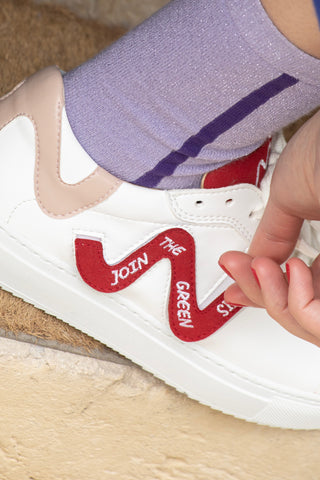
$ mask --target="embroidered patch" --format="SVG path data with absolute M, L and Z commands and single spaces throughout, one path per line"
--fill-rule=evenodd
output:
M 156 263 L 165 258 L 169 259 L 171 263 L 171 281 L 168 312 L 170 328 L 176 337 L 186 342 L 198 341 L 206 338 L 219 329 L 241 309 L 227 304 L 224 300 L 223 293 L 202 310 L 199 309 L 196 297 L 195 258 L 195 243 L 193 237 L 185 230 L 178 228 L 173 228 L 161 233 L 117 264 L 113 265 L 106 264 L 103 254 L 103 247 L 100 241 L 81 238 L 75 239 L 75 247 L 77 267 L 82 278 L 87 284 L 96 290 L 107 293 L 117 292 L 129 286 L 152 267 Z
M 235 160 L 223 166 L 204 175 L 202 181 L 202 187 L 208 189 L 225 187 L 242 184 L 252 184 L 259 188 L 262 181 L 267 170 L 269 159 L 271 142 L 271 138 L 269 138 L 256 150 L 248 155 Z

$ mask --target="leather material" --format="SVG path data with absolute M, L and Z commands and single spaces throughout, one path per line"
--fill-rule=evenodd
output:
M 260 309 L 232 309 L 220 297 L 231 281 L 218 265 L 218 259 L 224 251 L 234 249 L 246 251 L 259 221 L 252 212 L 262 208 L 266 200 L 261 190 L 254 185 L 244 184 L 206 190 L 159 191 L 119 182 L 111 193 L 91 207 L 87 206 L 76 214 L 66 215 L 54 205 L 57 198 L 52 197 L 51 202 L 56 213 L 52 215 L 40 206 L 34 182 L 34 173 L 37 163 L 37 140 L 34 123 L 28 114 L 15 117 L 0 130 L 0 285 L 102 341 L 193 398 L 238 417 L 270 425 L 294 428 L 320 428 L 320 377 L 317 366 L 320 362 L 320 349 L 288 334 Z M 72 177 L 70 165 L 78 160 L 72 155 L 82 147 L 77 146 L 66 116 L 62 115 L 63 168 L 69 181 L 91 177 L 92 161 L 82 152 L 83 167 L 78 178 Z M 209 328 L 214 319 L 210 314 L 194 336 L 180 332 L 193 329 L 176 324 L 178 310 L 190 311 L 200 318 L 211 311 L 221 322 L 217 330 Z M 164 256 L 152 249 L 153 260 L 146 269 L 144 250 L 157 239 L 163 238 Z M 110 265 L 112 282 L 125 280 L 121 287 L 105 294 L 105 266 Z M 78 248 L 84 249 L 85 269 L 85 283 L 80 276 L 76 263 Z M 130 267 L 133 272 L 138 268 L 139 274 L 133 278 L 126 268 L 129 256 L 139 251 L 142 260 Z M 99 278 L 100 292 L 90 286 L 90 275 L 96 272 Z M 194 245 L 193 260 L 183 261 L 183 248 L 193 248 L 192 241 Z M 193 285 L 192 295 L 188 297 L 189 290 L 177 290 L 180 280 Z M 166 238 L 168 231 L 178 235 L 173 246 Z M 96 254 L 90 250 L 92 244 L 98 246 L 98 270 L 95 264 Z M 283 142 L 280 138 L 273 146 L 271 158 Z M 180 271 L 195 280 L 180 278 Z M 178 267 L 173 266 L 176 259 L 182 260 Z M 4 115 L 0 101 L 0 117 Z
M 63 183 L 71 184 L 75 184 L 83 181 L 95 172 L 97 165 L 85 151 L 77 141 L 72 131 L 69 123 L 67 119 L 65 108 L 62 109 L 61 134 L 60 163 L 60 178 Z M 69 155 L 71 150 L 73 153 L 72 157 Z M 76 166 L 75 163 L 75 158 L 76 160 Z
M 220 168 L 205 174 L 202 179 L 202 188 L 208 189 L 211 188 L 219 188 L 246 183 L 253 185 L 259 188 L 264 177 L 268 166 L 271 143 L 271 138 L 269 138 L 256 150 L 250 154 L 239 159 L 235 160 Z
M 218 224 L 231 226 L 247 239 L 251 239 L 253 231 L 254 225 L 251 213 L 256 209 L 263 207 L 262 196 L 257 188 L 250 185 L 238 185 L 233 187 L 207 191 L 177 191 L 170 194 L 172 209 L 177 217 L 181 220 L 193 223 L 202 224 Z
M 125 183 L 109 199 L 79 215 L 60 221 L 44 214 L 39 207 L 30 187 L 25 194 L 25 201 L 19 196 L 11 210 L 2 221 L 6 222 L 11 233 L 48 260 L 76 277 L 73 243 L 75 239 L 85 237 L 102 241 L 105 261 L 113 266 L 160 233 L 174 226 L 183 228 L 191 234 L 196 244 L 196 254 L 197 300 L 200 308 L 214 298 L 219 296 L 230 282 L 217 264 L 219 256 L 227 249 L 246 249 L 257 225 L 257 220 L 246 218 L 252 209 L 261 207 L 261 193 L 256 187 L 240 186 L 230 189 L 233 194 L 240 192 L 239 204 L 235 206 L 239 213 L 239 217 L 235 223 L 235 213 L 226 205 L 222 215 L 204 215 L 202 210 L 195 205 L 195 198 L 208 200 L 209 204 L 206 208 L 216 210 L 216 199 L 221 199 L 221 206 L 228 195 L 228 188 L 205 192 L 200 190 L 166 192 L 146 189 Z M 273 377 L 278 376 L 286 383 L 291 377 L 291 387 L 301 382 L 302 377 L 293 373 L 299 372 L 298 362 L 291 376 L 283 373 L 281 365 L 275 366 L 283 357 L 284 345 L 280 349 L 281 341 L 274 350 L 274 329 L 283 336 L 282 329 L 277 329 L 269 318 L 259 311 L 259 318 L 265 317 L 265 331 L 262 339 L 256 326 L 255 314 L 251 316 L 251 324 L 241 331 L 247 309 L 239 313 L 222 329 L 216 332 L 213 336 L 192 347 L 204 352 L 206 357 L 218 352 L 221 360 L 237 364 L 237 368 L 249 368 L 254 375 L 258 375 L 266 356 L 271 350 L 274 361 L 262 366 L 265 374 L 271 382 Z M 121 292 L 121 302 L 143 315 L 156 325 L 162 325 L 167 331 L 168 321 L 167 303 L 171 274 L 167 260 L 162 260 L 136 282 Z M 236 361 L 237 351 L 232 344 L 238 340 L 245 352 L 247 343 L 244 337 L 249 333 L 255 338 L 251 348 L 255 345 L 256 353 L 260 352 L 261 362 L 251 362 L 250 355 L 243 353 Z M 283 332 L 290 349 L 301 348 L 305 343 Z M 31 149 L 28 169 L 32 169 L 31 157 L 34 149 Z M 15 171 L 15 164 L 11 162 L 9 170 Z M 308 351 L 314 350 L 313 346 L 306 345 Z M 313 377 L 318 378 L 318 374 L 311 370 Z M 2 177 L 3 184 L 9 184 L 6 180 Z M 128 198 L 133 200 L 129 202 L 132 209 L 128 207 Z M 119 299 L 119 293 L 111 294 Z M 113 208 L 116 201 L 119 208 Z M 33 134 L 29 128 L 27 133 Z M 159 222 L 157 217 L 159 211 Z
M 109 196 L 117 189 L 121 182 L 98 166 L 91 175 L 76 184 L 70 185 L 63 182 L 60 177 L 60 153 L 62 113 L 64 102 L 63 82 L 60 71 L 55 67 L 48 67 L 29 78 L 11 93 L 0 100 L 0 129 L 19 116 L 28 117 L 34 125 L 36 158 L 34 175 L 35 193 L 39 205 L 46 214 L 59 218 L 72 216 L 100 202 Z
M 220 328 L 240 310 L 225 303 L 222 294 L 215 299 L 205 308 L 200 310 L 197 302 L 195 288 L 196 284 L 195 265 L 195 244 L 192 236 L 182 229 L 169 229 L 161 233 L 145 245 L 117 264 L 109 265 L 104 261 L 102 243 L 97 241 L 84 238 L 77 238 L 75 242 L 75 250 L 78 269 L 84 281 L 94 289 L 106 293 L 119 292 L 133 283 L 163 258 L 169 258 L 171 265 L 171 280 L 168 313 L 168 317 L 171 329 L 178 339 L 188 342 L 199 341 L 211 335 Z

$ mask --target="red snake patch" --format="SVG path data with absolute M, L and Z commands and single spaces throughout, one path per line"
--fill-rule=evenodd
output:
M 195 287 L 196 283 L 195 272 L 195 243 L 193 237 L 185 230 L 178 228 L 172 228 L 161 233 L 117 264 L 113 265 L 107 264 L 104 258 L 102 242 L 83 238 L 75 239 L 75 247 L 77 267 L 82 278 L 87 284 L 96 290 L 106 293 L 117 292 L 129 286 L 154 265 L 165 257 L 171 261 L 171 280 L 168 311 L 170 327 L 175 336 L 186 342 L 193 342 L 205 339 L 220 328 L 240 310 L 240 308 L 229 305 L 224 301 L 222 294 L 214 300 L 205 308 L 200 310 L 197 303 Z

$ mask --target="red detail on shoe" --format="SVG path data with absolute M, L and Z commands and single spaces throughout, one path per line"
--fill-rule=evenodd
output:
M 202 187 L 208 189 L 225 187 L 245 183 L 254 185 L 259 188 L 268 166 L 271 138 L 269 138 L 262 146 L 250 154 L 239 159 L 233 161 L 224 166 L 210 172 L 203 177 L 202 183 Z
M 223 293 L 202 310 L 199 309 L 196 297 L 195 258 L 195 243 L 193 237 L 183 229 L 173 228 L 161 233 L 116 265 L 108 265 L 104 259 L 102 242 L 93 240 L 80 238 L 75 239 L 75 247 L 77 267 L 82 278 L 89 286 L 101 292 L 110 293 L 119 291 L 129 286 L 148 270 L 156 263 L 165 258 L 169 259 L 171 263 L 171 282 L 168 311 L 171 330 L 179 339 L 188 342 L 198 341 L 208 337 L 221 327 L 241 309 L 230 305 L 225 302 Z

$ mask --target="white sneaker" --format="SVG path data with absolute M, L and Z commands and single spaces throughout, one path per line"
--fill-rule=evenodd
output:
M 209 174 L 204 181 L 205 189 L 163 191 L 143 188 L 118 180 L 95 164 L 74 137 L 65 113 L 62 76 L 57 68 L 50 67 L 30 78 L 0 101 L 0 154 L 1 164 L 0 187 L 0 285 L 5 289 L 98 339 L 192 398 L 221 411 L 249 421 L 272 426 L 299 429 L 320 429 L 320 349 L 289 334 L 260 309 L 232 307 L 223 301 L 223 292 L 231 281 L 218 266 L 218 258 L 227 250 L 246 250 L 257 226 L 259 213 L 265 205 L 271 168 L 260 185 L 266 166 L 268 142 L 257 152 Z M 271 161 L 275 160 L 283 147 L 283 139 L 279 137 L 272 142 Z

